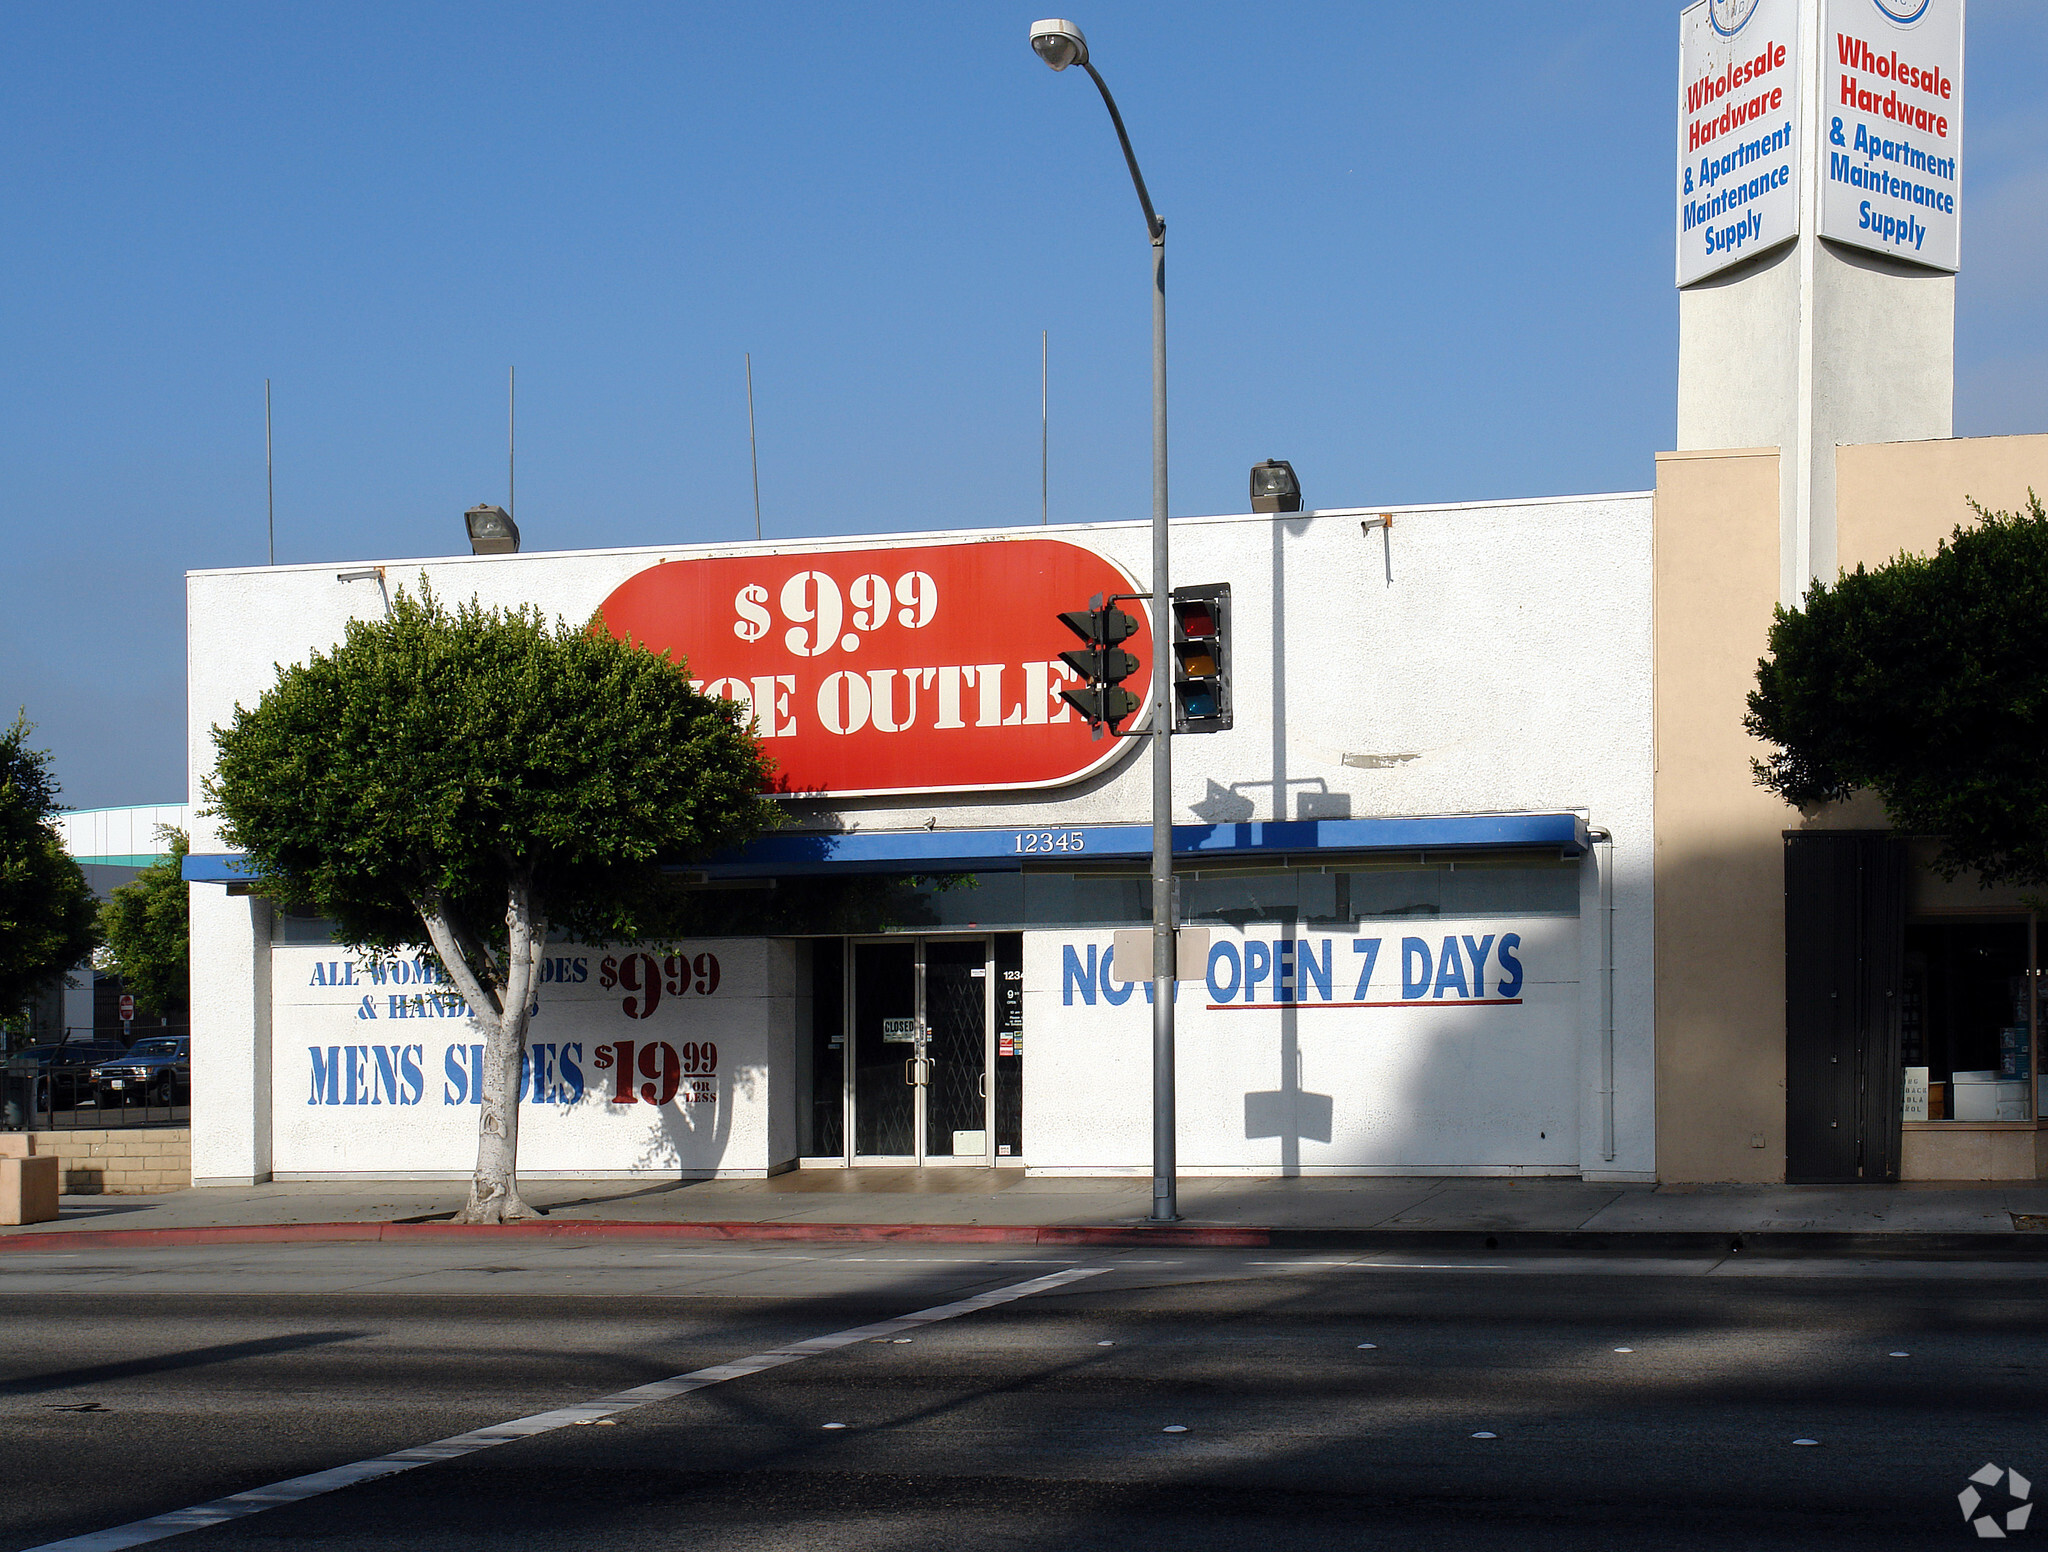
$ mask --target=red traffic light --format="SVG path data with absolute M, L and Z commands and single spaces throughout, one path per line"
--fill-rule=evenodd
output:
M 1084 641 L 1093 646 L 1112 647 L 1138 633 L 1138 622 L 1131 615 L 1112 605 L 1103 609 L 1064 612 L 1059 615 L 1059 620 Z

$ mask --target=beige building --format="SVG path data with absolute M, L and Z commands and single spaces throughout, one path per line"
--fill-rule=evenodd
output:
M 1803 814 L 1753 782 L 1750 763 L 1766 753 L 1740 722 L 1781 588 L 1781 475 L 1776 447 L 1660 454 L 1655 491 L 1655 870 L 1658 1177 L 1670 1181 L 2037 1178 L 2048 1174 L 2048 1132 L 2038 1118 L 2041 1009 L 2023 993 L 2037 971 L 2037 920 L 2012 890 L 1983 890 L 1967 877 L 1950 885 L 1928 870 L 1931 842 L 1889 835 L 1880 805 L 1861 801 Z M 1878 565 L 1902 552 L 1927 553 L 1971 516 L 1968 500 L 2011 511 L 2048 485 L 2048 435 L 1893 442 L 1835 448 L 1832 548 L 1841 569 Z M 1848 911 L 1863 954 L 1803 1003 L 1787 967 L 1830 906 L 1800 889 L 1792 850 L 1803 839 L 1844 855 L 1861 844 L 1863 866 L 1891 872 L 1871 884 L 1876 910 Z M 1899 1091 L 1914 1068 L 1930 1087 L 1926 1109 Z M 1990 1071 L 2003 1081 L 1957 1083 L 1955 1074 Z
M 1768 752 L 1743 733 L 1742 718 L 1776 605 L 1797 606 L 1813 583 L 1908 552 L 1926 554 L 1972 516 L 1968 501 L 2011 511 L 2048 485 L 2048 436 L 1955 439 L 1953 349 L 1963 114 L 1962 0 L 1848 14 L 1822 0 L 1793 0 L 1779 7 L 1687 8 L 1681 25 L 1680 228 L 1677 450 L 1657 458 L 1653 527 L 1655 1018 L 1658 1177 L 1672 1181 L 1824 1181 L 2034 1178 L 2048 1172 L 2040 1113 L 2036 921 L 2018 895 L 1932 874 L 1935 839 L 1895 835 L 1874 798 L 1801 813 L 1755 783 L 1751 763 Z M 1702 243 L 1693 200 L 1720 175 L 1717 74 L 1762 51 L 1788 84 L 1734 160 L 1755 182 L 1739 191 L 1754 246 Z M 1874 120 L 1841 65 L 1864 26 L 1944 67 L 1957 83 L 1949 119 L 1918 127 Z M 1874 184 L 1858 171 L 1873 145 L 1925 167 L 1942 189 L 1936 241 L 1895 242 L 1903 184 Z

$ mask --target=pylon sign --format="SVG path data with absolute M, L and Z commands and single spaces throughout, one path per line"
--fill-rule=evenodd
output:
M 1684 287 L 1800 234 L 1799 192 L 1804 152 L 1798 130 L 1802 121 L 1800 35 L 1801 0 L 1700 0 L 1682 13 L 1676 171 L 1673 186 L 1676 223 L 1676 284 Z
M 1067 540 L 1024 538 L 844 549 L 816 548 L 662 562 L 626 579 L 599 607 L 602 628 L 683 660 L 700 688 L 746 706 L 775 768 L 776 789 L 792 795 L 849 796 L 1054 787 L 1082 779 L 1125 752 L 1096 742 L 1061 691 L 1085 681 L 1062 653 L 1074 643 L 1057 615 L 1076 598 L 1134 593 L 1136 584 L 1118 563 Z M 1142 615 L 1119 649 L 1139 665 L 1128 677 L 1142 686 L 1149 675 L 1152 635 Z

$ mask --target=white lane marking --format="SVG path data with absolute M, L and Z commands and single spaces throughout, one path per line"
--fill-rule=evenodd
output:
M 1050 1258 L 1040 1257 L 1018 1258 L 921 1256 L 889 1257 L 787 1255 L 751 1253 L 691 1252 L 655 1253 L 654 1259 L 711 1259 L 729 1263 L 750 1260 L 801 1261 L 829 1265 L 863 1264 L 916 1265 L 1035 1265 L 1068 1266 L 1079 1264 L 1079 1258 Z
M 899 1264 L 966 1265 L 1035 1265 L 1070 1266 L 1079 1264 L 1078 1258 L 1011 1258 L 961 1257 L 953 1258 L 933 1257 L 843 1257 L 839 1258 L 820 1258 L 830 1264 Z
M 1292 1261 L 1245 1262 L 1249 1266 L 1276 1267 L 1325 1267 L 1366 1271 L 1439 1269 L 1444 1270 L 1509 1269 L 1507 1264 L 1473 1263 L 1448 1263 L 1436 1264 L 1424 1263 Z
M 243 1517 L 571 1425 L 584 1424 L 870 1340 L 981 1311 L 1110 1271 L 1110 1267 L 1080 1267 L 1042 1276 L 899 1317 L 806 1340 L 579 1403 L 231 1495 L 207 1503 L 30 1548 L 25 1552 L 115 1552 Z

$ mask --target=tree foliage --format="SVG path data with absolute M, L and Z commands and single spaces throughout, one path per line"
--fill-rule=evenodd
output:
M 695 690 L 683 665 L 595 629 L 551 625 L 537 609 L 445 608 L 422 580 L 418 597 L 400 590 L 383 619 L 351 622 L 341 645 L 279 672 L 274 687 L 214 734 L 219 763 L 205 787 L 228 843 L 246 853 L 276 897 L 319 909 L 349 946 L 378 955 L 425 948 L 440 961 L 487 1039 L 477 1175 L 464 1216 L 474 1222 L 526 1215 L 514 1178 L 520 1052 L 539 986 L 538 963 L 550 930 L 588 944 L 667 936 L 674 897 L 655 864 L 690 860 L 750 838 L 780 817 L 765 792 L 769 770 L 743 709 Z
M 1844 798 L 1860 788 L 1877 792 L 1895 829 L 1943 840 L 1938 866 L 1949 876 L 1972 869 L 1988 884 L 2048 885 L 2048 515 L 2032 491 L 2019 514 L 1987 511 L 1973 502 L 1979 521 L 1959 528 L 1930 556 L 1907 555 L 1811 588 L 1802 609 L 1778 609 L 1744 726 L 1777 749 L 1756 767 L 1759 782 L 1801 807 Z
M 190 847 L 185 831 L 161 826 L 157 834 L 168 850 L 163 858 L 114 891 L 99 913 L 100 929 L 116 967 L 141 1012 L 162 1015 L 185 1011 L 189 1004 L 189 886 L 182 880 L 182 865 Z
M 33 728 L 22 711 L 0 737 L 0 1018 L 12 1018 L 25 1010 L 44 989 L 87 956 L 96 945 L 96 901 L 80 867 L 68 853 L 50 821 L 58 811 L 58 787 L 47 751 L 29 748 L 27 740 Z

